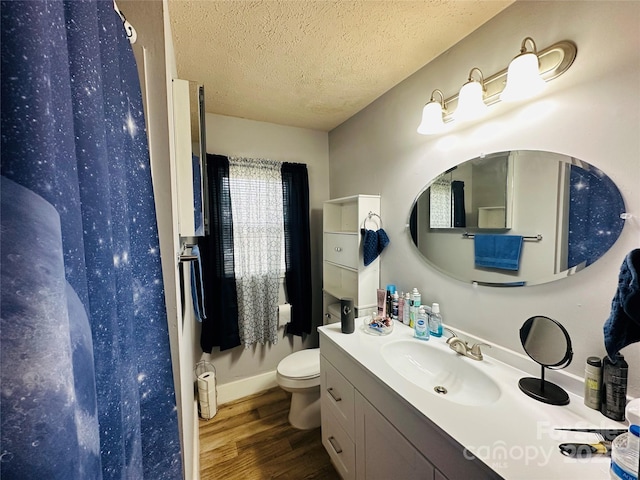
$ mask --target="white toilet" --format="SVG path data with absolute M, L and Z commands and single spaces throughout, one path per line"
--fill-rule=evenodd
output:
M 320 352 L 319 348 L 296 351 L 280 361 L 277 368 L 277 382 L 282 389 L 291 393 L 291 404 L 288 418 L 291 425 L 296 428 L 306 430 L 319 427 L 321 423 L 320 410 Z M 335 304 L 328 307 L 329 314 L 325 323 L 332 323 L 340 321 L 340 304 Z

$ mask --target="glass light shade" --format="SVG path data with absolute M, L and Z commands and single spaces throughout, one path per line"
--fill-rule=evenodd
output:
M 475 119 L 485 114 L 488 108 L 483 99 L 483 89 L 481 83 L 474 81 L 469 81 L 463 85 L 459 93 L 458 100 L 458 105 L 453 115 L 456 119 L 461 121 Z
M 440 103 L 436 101 L 431 101 L 424 106 L 422 116 L 422 121 L 416 131 L 420 134 L 426 135 L 439 133 L 443 131 L 445 126 L 444 124 L 442 107 Z
M 538 94 L 545 88 L 546 84 L 539 74 L 539 66 L 538 57 L 533 53 L 527 53 L 516 56 L 511 62 L 508 68 L 507 77 L 507 83 L 500 97 L 505 102 L 522 100 L 533 97 Z

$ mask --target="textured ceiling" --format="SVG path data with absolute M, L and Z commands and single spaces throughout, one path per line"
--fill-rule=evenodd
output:
M 308 0 L 274 1 L 169 0 L 169 11 L 179 77 L 205 84 L 206 112 L 299 127 L 329 131 L 365 107 L 378 97 L 458 42 L 509 5 L 514 0 L 435 0 L 413 1 L 404 0 L 316 1 Z

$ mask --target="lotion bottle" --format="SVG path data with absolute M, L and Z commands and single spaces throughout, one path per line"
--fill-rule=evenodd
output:
M 601 404 L 602 365 L 600 357 L 592 356 L 587 358 L 585 369 L 584 388 L 584 404 L 589 407 L 596 410 L 600 410 Z
M 615 358 L 615 362 L 611 361 L 608 356 L 604 357 L 603 364 L 602 390 L 601 401 L 601 413 L 612 420 L 621 421 L 625 421 L 625 414 L 627 387 L 628 365 L 624 358 L 624 356 L 618 353 Z

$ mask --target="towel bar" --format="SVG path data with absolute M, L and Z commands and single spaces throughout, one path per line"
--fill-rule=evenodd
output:
M 182 263 L 183 262 L 190 262 L 198 259 L 198 257 L 194 255 L 191 255 L 185 254 L 185 251 L 194 247 L 197 244 L 193 244 L 183 243 L 181 251 L 178 255 L 178 262 Z
M 382 220 L 380 215 L 370 210 L 367 216 L 363 221 L 362 227 L 365 228 L 366 228 L 366 224 L 367 220 L 371 220 L 373 216 L 374 217 L 377 217 L 379 220 L 379 226 L 380 230 L 383 226 L 382 225 Z
M 541 241 L 543 237 L 541 234 L 538 234 L 534 236 L 522 236 L 523 240 L 536 241 Z M 467 238 L 474 238 L 476 234 L 471 234 L 466 232 L 462 234 L 462 237 Z

